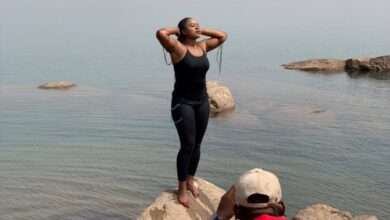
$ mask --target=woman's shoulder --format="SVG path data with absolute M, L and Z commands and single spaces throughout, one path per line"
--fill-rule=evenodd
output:
M 202 49 L 204 53 L 207 53 L 206 48 L 206 44 L 205 40 L 203 40 L 198 42 L 197 41 L 197 45 Z

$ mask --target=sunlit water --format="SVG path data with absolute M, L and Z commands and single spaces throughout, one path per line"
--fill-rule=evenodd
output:
M 218 74 L 214 51 L 208 55 L 212 65 L 207 78 L 220 80 L 230 88 L 235 98 L 237 107 L 233 113 L 211 119 L 204 141 L 198 175 L 226 189 L 233 183 L 241 172 L 254 167 L 262 167 L 275 172 L 280 178 L 290 218 L 299 209 L 316 202 L 323 202 L 355 214 L 374 214 L 383 219 L 389 219 L 390 195 L 390 113 L 390 80 L 379 80 L 369 76 L 352 78 L 345 74 L 313 74 L 283 70 L 279 64 L 309 58 L 341 58 L 382 55 L 390 52 L 387 23 L 389 4 L 384 1 L 348 4 L 330 0 L 322 3 L 300 0 L 294 4 L 277 1 L 265 3 L 242 3 L 230 1 L 200 1 L 185 4 L 180 1 L 151 2 L 131 1 L 100 2 L 90 1 L 44 1 L 38 3 L 23 1 L 2 3 L 1 9 L 0 62 L 0 220 L 43 219 L 133 219 L 164 190 L 174 188 L 176 183 L 175 161 L 178 148 L 178 138 L 169 113 L 170 95 L 173 83 L 173 67 L 164 65 L 161 48 L 154 37 L 156 29 L 163 26 L 174 26 L 180 18 L 189 15 L 198 18 L 201 25 L 220 28 L 230 34 L 224 49 L 223 73 Z M 65 91 L 38 90 L 37 86 L 46 81 L 72 80 L 78 86 Z

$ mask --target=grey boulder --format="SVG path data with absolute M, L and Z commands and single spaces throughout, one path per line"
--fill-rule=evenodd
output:
M 207 92 L 209 97 L 210 111 L 210 115 L 212 116 L 216 116 L 216 115 L 224 112 L 228 112 L 232 111 L 235 107 L 235 102 L 231 92 L 230 91 L 227 87 L 216 81 L 207 81 Z

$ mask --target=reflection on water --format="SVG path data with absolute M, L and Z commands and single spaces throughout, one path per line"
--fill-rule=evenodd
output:
M 332 76 L 330 75 L 347 74 L 350 78 L 354 79 L 365 78 L 369 78 L 379 80 L 389 80 L 390 78 L 390 71 L 377 72 L 363 71 L 346 71 L 348 72 L 341 71 L 343 72 L 337 71 L 301 71 L 299 72 L 304 72 L 310 74 L 317 75 L 315 74 L 325 75 Z
M 390 71 L 384 72 L 359 72 L 355 71 L 357 72 L 347 72 L 348 76 L 354 79 L 363 78 L 370 78 L 380 80 L 390 80 Z

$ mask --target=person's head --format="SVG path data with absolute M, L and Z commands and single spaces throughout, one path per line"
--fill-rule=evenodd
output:
M 195 19 L 190 17 L 185 17 L 187 18 L 183 18 L 178 24 L 178 28 L 180 33 L 178 40 L 182 42 L 186 39 L 191 39 L 195 40 L 201 36 L 200 28 L 199 24 Z
M 268 171 L 259 168 L 255 168 L 246 172 L 239 177 L 239 179 L 234 186 L 235 190 L 235 215 L 237 219 L 245 220 L 249 219 L 253 219 L 257 216 L 262 214 L 266 214 L 276 216 L 280 216 L 284 215 L 285 208 L 282 199 L 282 193 L 281 186 L 278 179 L 276 175 Z

